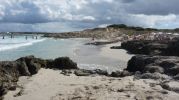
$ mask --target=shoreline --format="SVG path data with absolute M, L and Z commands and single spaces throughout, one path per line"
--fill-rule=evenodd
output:
M 110 74 L 103 70 L 83 70 L 78 68 L 77 64 L 68 58 L 58 58 L 53 60 L 47 59 L 36 58 L 32 56 L 28 57 L 24 57 L 14 61 L 10 62 L 0 62 L 0 66 L 2 66 L 1 72 L 3 77 L 8 78 L 4 80 L 10 85 L 5 86 L 1 85 L 0 91 L 4 91 L 6 92 L 11 89 L 14 89 L 14 91 L 9 91 L 5 96 L 5 100 L 25 100 L 23 99 L 32 100 L 30 99 L 37 100 L 41 99 L 46 100 L 59 100 L 63 99 L 78 100 L 84 100 L 89 99 L 93 100 L 95 99 L 100 100 L 111 99 L 116 100 L 120 99 L 125 100 L 160 100 L 178 100 L 179 96 L 179 73 L 178 68 L 179 57 L 175 56 L 145 55 L 136 55 L 131 58 L 125 58 L 126 62 L 129 59 L 128 66 L 122 71 L 117 71 Z M 117 50 L 109 49 L 115 44 L 108 44 L 103 47 L 102 46 L 100 55 L 109 56 L 114 59 L 121 59 L 117 56 L 119 55 L 123 58 L 125 57 Z M 15 87 L 7 87 L 12 85 L 11 80 L 16 84 Z M 21 81 L 21 78 L 25 78 L 26 79 Z M 22 77 L 20 76 L 30 76 L 28 77 Z M 4 89 L 9 88 L 5 91 Z M 10 66 L 10 69 L 7 68 Z
M 128 62 L 132 57 L 133 56 L 135 55 L 129 54 L 128 54 L 126 50 L 122 49 L 111 49 L 112 46 L 116 46 L 116 45 L 120 46 L 121 44 L 121 42 L 116 42 L 118 43 L 107 44 L 103 47 L 101 49 L 100 55 L 102 56 L 111 58 L 123 61 Z

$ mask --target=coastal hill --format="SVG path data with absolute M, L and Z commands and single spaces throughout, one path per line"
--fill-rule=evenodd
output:
M 96 39 L 102 38 L 106 39 L 111 38 L 115 38 L 120 36 L 124 34 L 129 35 L 138 34 L 142 34 L 154 32 L 168 32 L 175 33 L 179 32 L 179 29 L 178 28 L 174 29 L 162 29 L 146 28 L 138 27 L 123 25 L 125 24 L 112 24 L 114 25 L 110 25 L 104 28 L 100 28 L 88 29 L 82 31 L 70 32 L 65 32 L 60 34 L 58 33 L 47 33 L 43 36 L 47 37 L 64 38 L 98 38 Z
M 133 35 L 144 34 L 154 32 L 162 32 L 177 33 L 179 32 L 179 28 L 173 29 L 159 29 L 151 28 L 147 28 L 132 26 L 128 26 L 124 24 L 113 24 L 106 27 L 102 28 L 100 28 L 86 29 L 82 31 L 66 32 L 56 33 L 40 32 L 9 32 L 11 33 L 20 35 L 18 34 L 41 34 L 45 36 L 43 37 L 47 37 L 62 38 L 92 38 L 101 39 L 101 38 L 105 39 L 109 39 L 118 37 L 124 34 L 129 35 Z M 1 32 L 0 34 L 4 34 L 4 32 Z

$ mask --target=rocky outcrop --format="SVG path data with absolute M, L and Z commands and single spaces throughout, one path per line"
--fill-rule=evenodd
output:
M 62 70 L 63 69 L 78 69 L 77 65 L 78 64 L 74 62 L 68 57 L 60 57 L 62 58 L 58 58 L 54 60 L 46 60 L 47 65 L 45 66 L 48 68 L 53 68 Z
M 67 57 L 64 57 L 58 58 L 54 60 L 46 60 L 38 58 L 36 58 L 33 56 L 26 56 L 28 57 L 23 57 L 18 59 L 15 61 L 1 61 L 0 64 L 0 97 L 2 97 L 5 93 L 6 95 L 7 90 L 14 90 L 16 86 L 15 85 L 18 80 L 19 77 L 22 76 L 30 76 L 36 74 L 39 70 L 41 68 L 53 68 L 62 70 L 63 69 L 78 69 L 77 64 L 71 60 Z
M 96 74 L 99 75 L 103 75 L 108 76 L 109 75 L 107 71 L 98 69 L 94 70 L 90 70 L 80 69 L 79 70 L 75 70 L 74 73 L 76 76 L 88 76 Z
M 154 76 L 156 76 L 160 74 L 168 75 L 169 76 L 173 77 L 173 78 L 178 76 L 179 74 L 179 57 L 169 56 L 151 56 L 137 55 L 139 56 L 134 56 L 130 61 L 129 59 L 128 65 L 126 69 L 128 71 L 134 74 L 137 72 L 139 72 L 143 74 L 147 74 L 146 75 L 142 77 L 151 77 L 149 76 L 153 77 L 150 75 L 145 73 L 160 73 Z
M 122 48 L 125 49 L 130 53 L 134 54 L 138 54 L 153 55 L 163 55 L 165 50 L 168 48 L 168 44 L 166 43 L 161 43 L 157 41 L 139 41 L 135 40 L 137 41 L 131 41 L 123 42 L 121 45 Z
M 169 56 L 179 56 L 179 39 L 175 39 L 177 40 L 166 41 L 168 42 L 164 41 L 156 41 L 140 40 L 136 40 L 124 42 L 120 45 L 122 46 L 118 48 L 121 48 L 126 49 L 129 53 L 136 54 L 152 55 L 156 55 Z

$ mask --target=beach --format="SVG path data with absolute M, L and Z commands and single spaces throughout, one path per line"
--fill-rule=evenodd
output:
M 178 100 L 179 96 L 177 93 L 171 91 L 167 91 L 160 87 L 159 85 L 155 85 L 156 84 L 160 83 L 158 82 L 160 81 L 150 80 L 135 80 L 133 76 L 131 76 L 123 78 L 115 78 L 103 76 L 96 75 L 88 76 L 77 76 L 73 74 L 70 74 L 70 76 L 66 76 L 60 73 L 62 72 L 58 70 L 46 69 L 42 69 L 37 73 L 39 74 L 34 75 L 31 77 L 20 77 L 18 83 L 19 88 L 18 88 L 14 91 L 9 91 L 6 96 L 5 94 L 4 100 L 135 100 L 133 99 L 142 100 L 151 100 L 146 98 L 152 98 L 152 100 L 174 100 Z M 151 85 L 153 84 L 156 86 Z M 164 93 L 167 92 L 167 94 Z

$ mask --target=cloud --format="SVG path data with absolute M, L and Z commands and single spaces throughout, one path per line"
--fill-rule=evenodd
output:
M 178 17 L 179 19 L 179 0 L 147 0 L 149 1 L 143 0 L 0 0 L 0 31 L 49 31 L 54 32 L 65 31 L 80 30 L 86 28 L 90 28 L 94 27 L 107 25 L 112 24 L 118 24 L 120 23 L 130 25 L 141 26 L 145 27 L 166 28 L 176 28 L 179 22 Z

